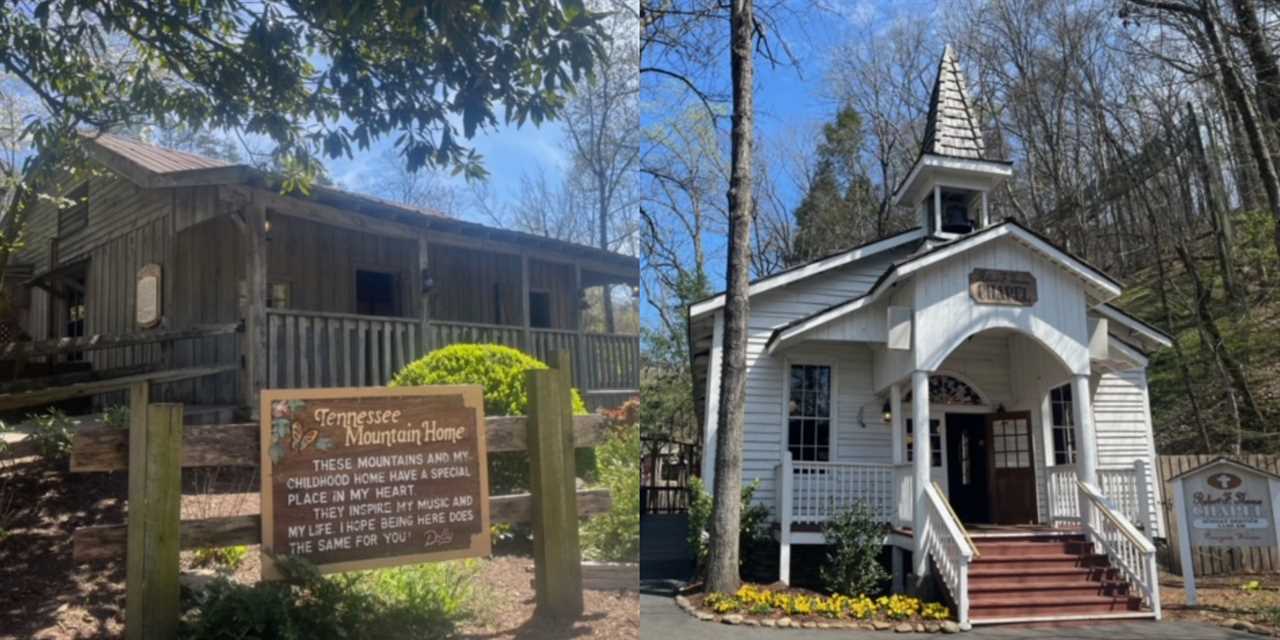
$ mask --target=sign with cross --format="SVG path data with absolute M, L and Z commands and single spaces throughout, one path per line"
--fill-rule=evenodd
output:
M 1280 516 L 1275 507 L 1280 501 L 1280 476 L 1223 457 L 1172 477 L 1178 526 L 1178 536 L 1188 605 L 1196 603 L 1194 568 L 1191 550 L 1193 546 L 1226 547 L 1279 547 Z

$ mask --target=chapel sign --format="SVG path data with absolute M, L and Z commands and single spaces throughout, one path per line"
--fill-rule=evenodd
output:
M 1010 306 L 1032 306 L 1038 301 L 1038 294 L 1035 276 L 1029 272 L 979 268 L 972 271 L 969 278 L 971 298 L 977 303 Z
M 1219 459 L 1172 477 L 1184 582 L 1189 605 L 1196 603 L 1194 565 L 1191 550 L 1192 546 L 1223 547 L 1273 547 L 1279 545 L 1276 505 L 1280 500 L 1280 477 L 1266 471 L 1224 458 Z
M 263 390 L 261 412 L 263 577 L 278 576 L 268 555 L 304 557 L 326 573 L 484 555 L 490 552 L 488 484 L 482 390 L 479 386 L 432 386 L 426 387 Z

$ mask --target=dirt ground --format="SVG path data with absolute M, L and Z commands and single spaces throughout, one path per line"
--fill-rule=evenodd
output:
M 1161 602 L 1166 617 L 1170 619 L 1194 619 L 1214 623 L 1220 623 L 1227 620 L 1237 620 L 1265 626 L 1272 629 L 1272 636 L 1280 636 L 1276 629 L 1280 627 L 1280 575 L 1197 576 L 1197 602 L 1196 608 L 1187 608 L 1184 584 L 1180 576 L 1161 573 Z M 1254 580 L 1258 581 L 1258 588 L 1247 590 L 1241 587 Z
M 77 563 L 72 560 L 71 534 L 78 528 L 98 524 L 123 524 L 126 520 L 127 476 L 123 473 L 101 474 L 71 474 L 58 471 L 33 458 L 0 463 L 0 491 L 21 497 L 0 514 L 0 640 L 57 640 L 122 637 L 125 602 L 125 566 L 123 560 Z M 587 638 L 639 638 L 639 593 L 585 592 L 586 612 L 577 620 L 559 625 L 533 619 L 532 559 L 526 555 L 501 555 L 482 561 L 479 590 L 488 600 L 477 605 L 482 615 L 463 630 L 465 637 L 480 639 Z M 216 469 L 184 475 L 183 517 L 198 518 L 257 513 L 256 479 L 242 470 Z M 233 577 L 249 584 L 259 577 L 258 548 L 253 546 Z M 192 569 L 194 553 L 182 552 L 183 569 Z

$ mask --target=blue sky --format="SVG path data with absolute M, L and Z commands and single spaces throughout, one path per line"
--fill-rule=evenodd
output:
M 500 201 L 511 202 L 518 193 L 521 177 L 541 167 L 546 168 L 549 176 L 563 177 L 572 162 L 564 144 L 566 134 L 560 122 L 551 121 L 538 126 L 528 123 L 521 127 L 501 126 L 485 131 L 480 131 L 474 139 L 464 143 L 476 149 L 483 158 L 484 165 L 489 174 L 489 192 Z M 379 140 L 366 151 L 356 151 L 351 159 L 326 160 L 326 164 L 333 179 L 348 190 L 369 193 L 374 190 L 371 185 L 382 168 L 383 157 L 393 148 L 394 136 L 387 136 Z M 457 217 L 487 224 L 493 223 L 473 210 L 449 212 Z M 467 189 L 465 178 L 452 176 L 443 171 L 441 178 Z
M 836 47 L 852 38 L 875 32 L 899 16 L 919 20 L 923 29 L 940 5 L 936 0 L 835 0 L 827 3 L 796 3 L 784 6 L 780 16 L 774 47 L 779 39 L 787 44 L 795 63 L 772 65 L 757 56 L 755 91 L 757 146 L 763 147 L 795 130 L 816 132 L 836 112 L 838 105 L 825 93 L 826 78 Z M 708 269 L 712 279 L 712 290 L 723 290 L 725 241 L 723 237 L 714 237 L 707 243 Z M 717 76 L 706 82 L 716 84 L 716 90 L 728 95 L 728 62 L 727 51 L 718 65 Z M 803 194 L 789 185 L 784 185 L 783 194 L 793 208 Z M 649 114 L 648 125 L 664 114 Z M 646 306 L 646 322 L 655 320 Z M 726 131 L 729 123 L 725 118 L 720 124 Z M 816 146 L 816 140 L 804 141 Z M 645 78 L 646 83 L 656 82 L 650 78 Z M 726 22 L 724 37 L 728 37 Z

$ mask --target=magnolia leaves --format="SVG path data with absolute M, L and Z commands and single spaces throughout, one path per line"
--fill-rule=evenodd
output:
M 317 450 L 325 451 L 334 448 L 335 444 L 330 437 L 320 435 L 317 429 L 305 429 L 297 418 L 304 412 L 306 404 L 300 400 L 277 400 L 272 403 L 271 418 L 271 437 L 272 444 L 268 451 L 274 464 L 279 464 L 288 451 L 300 452 L 312 447 Z

